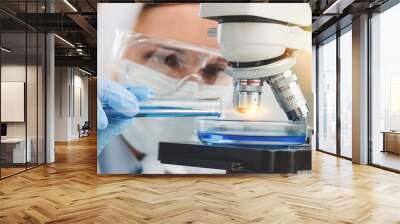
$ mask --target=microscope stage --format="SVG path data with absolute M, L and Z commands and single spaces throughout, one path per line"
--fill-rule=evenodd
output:
M 218 169 L 223 169 L 230 173 L 296 173 L 300 170 L 311 170 L 311 158 L 312 156 L 310 145 L 293 146 L 275 146 L 267 147 L 215 145 L 207 145 L 202 143 L 192 142 L 159 142 L 159 153 L 158 158 L 160 163 Z

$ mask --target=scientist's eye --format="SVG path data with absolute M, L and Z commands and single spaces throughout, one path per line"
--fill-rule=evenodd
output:
M 179 61 L 178 57 L 176 55 L 172 54 L 167 56 L 166 56 L 164 60 L 164 63 L 168 66 L 172 68 L 179 68 L 181 67 Z
M 181 69 L 182 65 L 182 63 L 178 56 L 177 56 L 175 52 L 161 52 L 155 51 L 157 52 L 149 52 L 143 56 L 147 60 L 151 60 L 156 63 L 163 66 L 167 66 L 172 69 Z
M 213 84 L 217 78 L 217 77 L 219 73 L 224 71 L 225 69 L 225 67 L 221 65 L 213 64 L 209 64 L 204 68 L 202 69 L 201 74 L 204 80 L 205 80 L 207 84 Z
M 221 66 L 222 65 L 208 64 L 204 69 L 203 67 L 203 71 L 204 75 L 211 76 L 211 77 L 216 76 L 221 72 L 225 70 L 225 67 Z

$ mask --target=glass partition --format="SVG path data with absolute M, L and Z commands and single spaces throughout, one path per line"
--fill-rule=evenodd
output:
M 1 40 L 2 51 L 1 62 L 1 104 L 0 108 L 1 114 L 2 136 L 1 142 L 2 172 L 1 173 L 3 178 L 25 170 L 26 168 L 26 162 L 31 162 L 31 151 L 27 143 L 26 106 L 26 96 L 27 54 L 26 42 L 27 40 L 25 32 L 17 32 L 13 33 L 1 33 Z
M 43 152 L 39 154 L 39 108 L 41 105 L 39 102 L 39 77 L 41 70 L 41 54 L 45 53 L 41 51 L 41 47 L 43 40 L 39 39 L 45 37 L 32 28 L 27 27 L 27 97 L 26 101 L 27 107 L 27 141 L 28 145 L 27 150 L 31 150 L 31 161 L 27 165 L 28 168 L 34 167 L 39 164 L 39 158 L 42 157 Z M 45 5 L 42 3 L 41 5 L 39 1 L 28 1 L 27 4 L 26 12 L 31 13 L 39 13 L 43 12 L 42 6 Z M 38 19 L 38 17 L 33 17 L 33 20 Z M 36 23 L 39 21 L 31 21 Z
M 45 35 L 39 31 L 14 18 L 11 14 L 6 14 L 0 11 L 0 20 L 7 20 L 7 24 L 0 21 L 0 45 L 1 49 L 0 66 L 0 88 L 1 92 L 0 103 L 1 138 L 0 151 L 0 177 L 1 179 L 37 166 L 45 162 L 45 96 L 46 89 L 45 82 L 45 63 L 46 57 L 45 46 L 46 42 Z M 9 9 L 15 9 L 20 16 L 25 12 L 32 13 L 38 13 L 43 11 L 44 1 L 1 1 L 0 6 Z

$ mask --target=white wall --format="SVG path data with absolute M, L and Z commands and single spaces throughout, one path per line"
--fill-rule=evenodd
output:
M 27 71 L 29 74 L 36 73 L 36 67 L 31 66 L 25 67 L 25 65 L 1 65 L 1 81 L 9 81 L 26 82 L 25 77 Z M 26 122 L 7 122 L 7 137 L 25 137 L 25 130 Z M 31 98 L 36 98 L 36 89 L 28 88 L 27 98 L 27 103 L 35 101 Z M 36 124 L 36 113 L 27 113 L 28 122 L 35 121 Z M 33 84 L 30 79 L 30 85 L 32 84 L 36 85 L 36 80 Z M 28 125 L 28 128 L 33 127 L 33 125 Z M 0 108 L 3 110 L 7 110 L 7 108 Z M 30 92 L 29 90 L 33 90 L 35 92 Z M 35 105 L 29 105 L 36 107 L 36 102 Z
M 69 112 L 69 90 L 68 90 L 70 83 L 69 68 L 65 67 L 56 67 L 55 70 L 55 141 L 67 141 L 69 138 L 69 126 L 68 122 Z
M 1 68 L 1 80 L 4 81 L 16 81 L 25 82 L 26 67 L 21 65 L 2 65 Z M 7 122 L 7 137 L 25 137 L 25 129 L 26 125 L 25 122 Z M 30 70 L 32 69 L 29 67 L 26 69 Z M 2 110 L 7 108 L 1 108 Z
M 83 77 L 75 74 L 74 77 L 74 84 L 73 82 L 74 88 L 74 97 L 73 95 L 74 103 L 73 101 L 74 106 L 71 111 L 72 111 L 71 128 L 72 126 L 71 135 L 75 138 L 79 137 L 79 134 L 77 126 L 79 125 L 83 125 L 85 121 L 88 121 L 88 79 L 87 77 Z
M 2 82 L 24 82 L 26 86 L 26 105 L 22 106 L 20 113 L 21 112 L 27 116 L 25 121 L 19 122 L 7 122 L 7 137 L 12 138 L 23 138 L 27 136 L 31 143 L 30 147 L 32 152 L 32 157 L 34 162 L 38 158 L 40 163 L 44 163 L 45 137 L 45 128 L 44 101 L 45 99 L 44 80 L 45 75 L 42 71 L 42 67 L 30 66 L 29 64 L 26 68 L 25 64 L 3 64 L 1 67 Z M 10 107 L 3 107 L 0 109 L 9 113 L 13 113 Z M 24 94 L 24 90 L 20 90 L 22 95 Z M 39 156 L 36 158 L 37 154 L 38 152 Z M 2 98 L 7 96 L 2 95 Z M 50 163 L 52 160 L 48 160 Z
M 55 87 L 56 85 L 55 98 L 55 141 L 69 141 L 79 138 L 78 125 L 83 125 L 88 119 L 88 78 L 83 76 L 83 73 L 74 68 L 68 67 L 56 67 L 56 80 Z

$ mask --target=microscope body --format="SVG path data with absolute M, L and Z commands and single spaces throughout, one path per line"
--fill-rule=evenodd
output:
M 308 4 L 298 3 L 200 3 L 200 17 L 218 21 L 218 28 L 209 30 L 209 35 L 217 37 L 218 42 L 222 56 L 228 61 L 227 73 L 233 77 L 234 90 L 233 99 L 236 109 L 240 112 L 259 109 L 263 95 L 263 86 L 270 85 L 277 101 L 289 120 L 294 121 L 305 121 L 308 113 L 307 103 L 297 81 L 297 77 L 291 70 L 296 63 L 296 58 L 292 52 L 297 49 L 311 51 L 311 34 L 300 27 L 309 27 L 311 23 L 311 10 Z M 166 164 L 182 165 L 225 170 L 229 173 L 296 173 L 300 171 L 310 171 L 312 167 L 312 152 L 309 144 L 291 146 L 285 145 L 258 145 L 251 146 L 238 144 L 207 144 L 196 142 L 160 142 L 158 158 L 161 163 Z
M 285 112 L 288 119 L 293 121 L 306 120 L 308 112 L 307 103 L 297 81 L 297 77 L 290 69 L 297 63 L 292 51 L 298 49 L 309 50 L 312 36 L 301 28 L 309 26 L 311 22 L 311 10 L 308 4 L 298 3 L 287 4 L 283 3 L 202 3 L 200 9 L 200 17 L 218 21 L 218 26 L 216 34 L 221 53 L 228 62 L 229 67 L 226 71 L 234 80 L 234 105 L 239 112 L 259 109 L 262 95 L 262 89 L 265 83 L 270 85 L 279 104 Z

